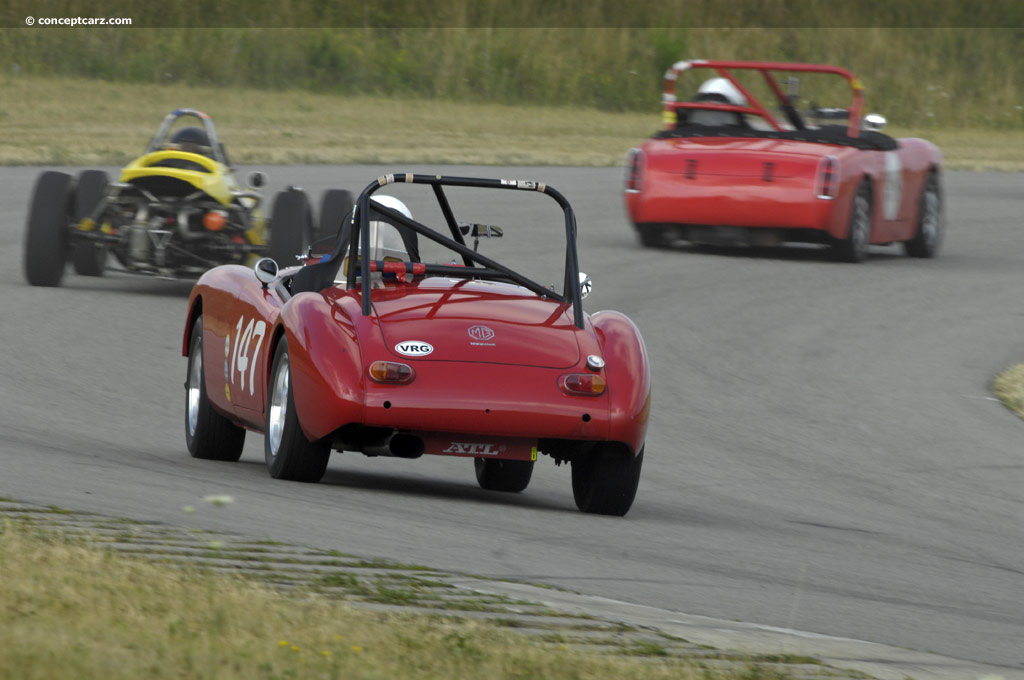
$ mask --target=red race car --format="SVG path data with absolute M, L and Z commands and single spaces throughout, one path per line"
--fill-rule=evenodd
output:
M 626 209 L 643 245 L 654 248 L 682 241 L 703 244 L 775 245 L 785 242 L 827 243 L 838 259 L 858 263 L 866 258 L 869 244 L 902 243 L 910 256 L 929 258 L 936 256 L 944 229 L 940 151 L 930 142 L 914 138 L 894 139 L 880 132 L 887 121 L 877 114 L 863 115 L 863 84 L 849 72 L 839 67 L 812 64 L 702 60 L 677 62 L 666 72 L 663 99 L 665 128 L 627 155 L 625 186 Z M 678 102 L 677 91 L 682 74 L 707 74 L 691 100 Z M 846 106 L 824 107 L 820 101 L 833 101 L 847 91 Z M 809 85 L 815 89 L 810 97 L 800 91 Z
M 651 397 L 650 367 L 641 335 L 628 317 L 610 310 L 587 315 L 581 305 L 591 281 L 579 273 L 574 210 L 558 191 L 539 182 L 399 174 L 378 178 L 362 192 L 323 254 L 308 256 L 303 266 L 280 269 L 267 257 L 253 268 L 226 264 L 204 273 L 192 291 L 182 349 L 188 360 L 185 422 L 188 451 L 197 459 L 238 460 L 246 429 L 264 433 L 266 463 L 271 477 L 310 482 L 322 479 L 332 450 L 408 458 L 429 454 L 472 458 L 481 488 L 515 493 L 527 487 L 539 452 L 571 466 L 574 499 L 583 512 L 623 516 L 631 507 L 639 482 Z M 553 199 L 562 210 L 550 209 L 555 234 L 565 235 L 564 249 L 527 243 L 518 251 L 528 269 L 548 256 L 560 291 L 479 252 L 480 239 L 496 249 L 507 245 L 494 240 L 515 228 L 456 221 L 449 196 L 480 195 L 476 189 L 490 190 L 487 203 L 539 194 Z M 441 230 L 425 226 L 398 197 L 373 194 L 387 185 L 409 192 L 431 207 Z M 505 221 L 529 222 L 523 234 L 543 229 L 533 200 L 524 214 L 504 215 Z

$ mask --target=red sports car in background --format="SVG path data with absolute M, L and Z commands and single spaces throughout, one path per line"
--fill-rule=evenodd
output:
M 877 114 L 863 115 L 863 85 L 852 73 L 834 66 L 792 63 L 695 60 L 677 62 L 666 72 L 663 102 L 666 127 L 627 155 L 624 195 L 629 216 L 644 246 L 667 246 L 679 241 L 706 244 L 776 245 L 786 241 L 829 244 L 838 260 L 863 262 L 870 244 L 903 243 L 906 253 L 919 258 L 936 256 L 944 230 L 941 153 L 932 143 L 916 138 L 895 139 L 882 133 L 886 120 Z M 679 101 L 676 94 L 681 75 L 688 72 L 707 75 L 692 100 Z M 846 91 L 841 107 L 821 105 Z M 816 88 L 809 98 L 805 92 L 809 84 Z
M 187 447 L 194 458 L 238 460 L 247 429 L 264 433 L 266 467 L 274 478 L 316 482 L 324 475 L 331 450 L 407 458 L 429 454 L 472 458 L 481 488 L 518 493 L 528 485 L 538 453 L 570 465 L 575 503 L 584 512 L 623 516 L 632 506 L 640 475 L 651 399 L 650 369 L 643 341 L 632 321 L 614 310 L 584 314 L 581 301 L 591 282 L 578 269 L 575 216 L 567 200 L 553 188 L 539 182 L 398 174 L 372 181 L 340 224 L 328 253 L 308 258 L 304 266 L 279 270 L 274 260 L 263 259 L 253 268 L 227 264 L 204 273 L 191 294 L 182 350 L 188 358 L 185 423 Z M 521 214 L 503 213 L 504 229 L 485 222 L 457 223 L 449 195 L 465 196 L 468 189 L 483 189 L 514 199 L 544 194 L 559 205 L 545 221 L 533 206 Z M 528 269 L 545 260 L 554 266 L 540 275 L 550 286 L 477 251 L 480 240 L 500 251 L 505 236 L 521 237 L 517 252 Z M 373 196 L 383 186 L 406 190 L 420 186 L 418 199 L 429 206 L 443 230 L 428 227 L 394 196 Z M 562 248 L 535 238 L 564 236 Z M 487 209 L 504 199 L 489 198 Z

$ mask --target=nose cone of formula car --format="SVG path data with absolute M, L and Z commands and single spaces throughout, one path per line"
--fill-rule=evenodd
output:
M 541 299 L 519 287 L 463 281 L 455 285 L 448 281 L 434 279 L 415 286 L 397 286 L 390 295 L 374 296 L 374 306 L 388 350 L 398 357 L 418 361 L 450 361 L 506 364 L 550 368 L 567 368 L 579 364 L 580 354 L 577 334 L 583 332 L 574 326 L 570 307 L 554 301 Z

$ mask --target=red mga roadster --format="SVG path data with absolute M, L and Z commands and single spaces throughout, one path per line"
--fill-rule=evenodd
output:
M 272 259 L 261 259 L 254 268 L 228 264 L 210 270 L 194 285 L 182 345 L 188 359 L 185 426 L 188 451 L 198 459 L 238 460 L 247 429 L 264 434 L 266 467 L 274 478 L 313 482 L 323 478 L 331 451 L 361 452 L 365 455 L 416 458 L 426 454 L 471 458 L 481 488 L 516 493 L 527 487 L 539 453 L 570 465 L 575 503 L 584 512 L 623 516 L 631 508 L 639 481 L 651 399 L 650 367 L 642 338 L 631 320 L 616 311 L 585 314 L 581 305 L 591 281 L 579 273 L 574 210 L 558 191 L 540 182 L 397 174 L 378 178 L 363 191 L 320 254 L 310 254 L 303 266 L 280 269 Z M 557 264 L 549 286 L 478 251 L 479 242 L 514 234 L 514 227 L 456 221 L 446 188 L 539 195 L 557 202 L 550 236 L 564 238 L 564 249 L 527 244 L 526 252 L 547 251 Z M 418 185 L 433 207 L 441 230 L 424 225 L 396 196 L 373 195 L 387 185 Z M 421 252 L 432 248 L 445 254 L 428 263 Z M 540 223 L 531 213 L 506 218 Z
M 927 258 L 936 256 L 943 232 L 941 152 L 930 142 L 914 138 L 895 139 L 880 132 L 887 122 L 878 114 L 863 115 L 862 82 L 843 68 L 810 64 L 702 60 L 677 62 L 666 72 L 663 96 L 665 128 L 627 155 L 625 193 L 626 208 L 643 246 L 667 246 L 680 241 L 702 244 L 776 245 L 786 241 L 828 244 L 838 260 L 860 262 L 866 258 L 869 245 L 902 243 L 908 255 Z M 676 93 L 683 73 L 708 75 L 691 99 L 680 102 Z M 821 101 L 840 96 L 844 89 L 848 98 L 838 107 L 821 106 Z M 807 85 L 814 85 L 813 95 L 806 95 Z

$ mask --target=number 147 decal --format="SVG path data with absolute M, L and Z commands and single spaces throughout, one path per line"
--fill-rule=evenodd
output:
M 258 353 L 263 342 L 266 330 L 266 323 L 261 320 L 250 319 L 243 332 L 244 315 L 239 319 L 235 330 L 233 348 L 228 350 L 225 365 L 231 385 L 235 385 L 237 375 L 241 390 L 246 388 L 246 370 L 250 375 L 248 389 L 250 395 L 254 395 L 254 379 Z M 227 344 L 230 349 L 232 343 L 232 339 L 229 335 Z M 251 356 L 249 352 L 255 340 L 255 344 Z

